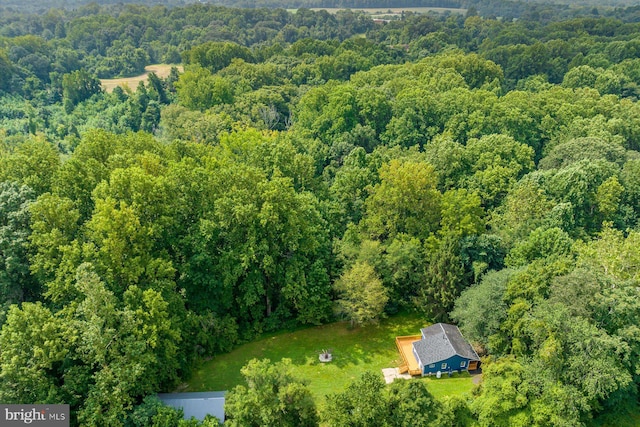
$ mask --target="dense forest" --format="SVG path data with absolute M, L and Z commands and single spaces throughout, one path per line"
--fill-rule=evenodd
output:
M 373 375 L 357 379 L 347 391 L 330 396 L 319 410 L 302 384 L 289 377 L 286 362 L 252 364 L 244 373 L 250 383 L 269 385 L 260 406 L 244 388 L 231 393 L 227 410 L 230 425 L 441 426 L 555 426 L 612 425 L 637 411 L 640 359 L 640 9 L 573 9 L 569 17 L 554 6 L 528 6 L 517 20 L 492 18 L 472 9 L 465 14 L 404 14 L 401 19 L 378 25 L 365 13 L 272 9 L 236 9 L 199 4 L 181 7 L 91 4 L 73 10 L 53 9 L 35 15 L 3 9 L 0 20 L 0 403 L 70 403 L 73 426 L 196 426 L 149 396 L 174 389 L 200 359 L 224 352 L 265 332 L 346 319 L 360 325 L 400 311 L 418 310 L 430 321 L 454 321 L 485 357 L 482 383 L 468 399 L 435 400 L 419 382 L 402 382 L 387 388 Z M 140 74 L 146 65 L 160 62 L 185 66 L 164 78 L 154 74 L 136 87 L 103 91 L 99 79 Z M 414 395 L 415 408 L 399 404 Z

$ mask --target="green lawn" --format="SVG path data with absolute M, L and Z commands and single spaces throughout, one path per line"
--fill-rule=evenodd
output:
M 239 370 L 252 358 L 267 358 L 273 361 L 278 361 L 283 358 L 291 358 L 296 375 L 309 381 L 309 386 L 316 399 L 321 403 L 323 395 L 344 390 L 350 382 L 368 370 L 380 373 L 382 368 L 399 366 L 401 361 L 394 340 L 396 336 L 419 334 L 419 329 L 427 325 L 425 320 L 415 314 L 401 314 L 382 321 L 377 325 L 354 328 L 350 328 L 347 323 L 335 323 L 291 332 L 275 334 L 244 345 L 227 354 L 217 356 L 197 367 L 183 391 L 229 390 L 243 381 Z M 439 380 L 428 378 L 422 379 L 428 382 L 428 388 L 435 396 L 454 395 L 469 392 L 473 386 L 471 377 L 467 374 L 447 378 L 446 376 Z M 325 364 L 319 362 L 318 355 L 322 349 L 333 349 L 333 361 Z
M 628 407 L 611 413 L 605 414 L 592 421 L 590 425 L 593 427 L 635 427 L 640 426 L 640 405 L 629 405 Z

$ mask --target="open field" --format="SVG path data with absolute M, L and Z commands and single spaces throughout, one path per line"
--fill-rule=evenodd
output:
M 418 13 L 418 14 L 431 12 L 442 13 L 449 12 L 451 13 L 466 14 L 468 9 L 456 8 L 426 7 L 402 7 L 400 8 L 352 8 L 349 10 L 360 11 L 374 15 L 383 15 L 400 14 L 403 12 L 409 12 Z M 345 10 L 345 8 L 309 8 L 314 11 L 325 10 L 332 14 L 334 14 L 341 10 Z M 290 10 L 295 12 L 295 8 Z
M 335 323 L 291 332 L 275 334 L 244 345 L 227 354 L 220 355 L 197 367 L 183 391 L 228 390 L 243 382 L 239 369 L 253 358 L 268 358 L 272 361 L 278 361 L 284 358 L 291 358 L 295 374 L 308 380 L 310 389 L 318 403 L 322 403 L 324 395 L 344 390 L 348 384 L 368 370 L 381 374 L 381 368 L 399 367 L 402 361 L 395 344 L 395 337 L 414 334 L 427 325 L 424 319 L 415 314 L 402 314 L 384 320 L 378 325 L 373 325 L 357 328 L 350 328 L 347 323 Z M 466 373 L 449 378 L 424 378 L 428 383 L 428 388 L 435 396 L 456 395 L 468 392 L 473 388 L 472 377 Z M 325 364 L 318 361 L 319 352 L 323 349 L 333 349 L 333 361 Z
M 137 76 L 127 78 L 105 79 L 101 79 L 101 83 L 104 90 L 110 93 L 116 86 L 127 87 L 133 90 L 135 90 L 140 81 L 147 81 L 147 75 L 151 72 L 155 72 L 158 77 L 165 78 L 169 75 L 171 68 L 175 66 L 182 72 L 183 71 L 183 67 L 179 65 L 165 64 L 156 64 L 154 65 L 150 65 L 145 67 L 146 72 Z

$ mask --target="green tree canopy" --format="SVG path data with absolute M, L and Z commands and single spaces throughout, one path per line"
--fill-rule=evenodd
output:
M 309 427 L 318 425 L 318 419 L 315 404 L 310 392 L 303 381 L 296 378 L 291 371 L 291 362 L 288 358 L 274 364 L 268 359 L 259 360 L 254 359 L 241 369 L 246 385 L 238 385 L 226 395 L 225 404 L 225 411 L 227 418 L 225 425 L 236 426 L 257 426 L 273 425 L 295 427 Z
M 356 324 L 360 325 L 366 323 L 377 320 L 382 314 L 388 300 L 387 291 L 372 266 L 365 262 L 357 262 L 343 274 L 335 284 L 335 289 L 339 295 L 339 299 L 337 300 L 338 312 L 350 320 L 352 325 Z
M 400 233 L 406 233 L 412 236 L 423 238 L 436 231 L 440 218 L 440 211 L 441 195 L 436 188 L 437 178 L 434 169 L 429 163 L 422 162 L 393 160 L 379 168 L 380 183 L 373 187 L 370 194 L 365 203 L 365 216 L 363 220 L 365 232 L 372 237 L 384 240 Z

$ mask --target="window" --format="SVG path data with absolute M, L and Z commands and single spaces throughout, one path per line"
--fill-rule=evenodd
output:
M 466 361 L 461 361 L 460 366 L 462 368 L 466 367 Z
M 443 368 L 443 370 L 447 368 L 447 363 L 442 363 L 441 368 L 442 370 Z
M 435 368 L 435 364 L 431 364 L 430 363 L 429 368 Z

